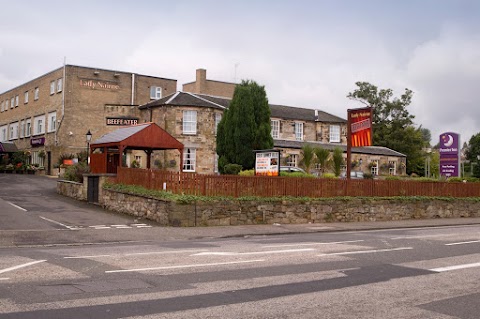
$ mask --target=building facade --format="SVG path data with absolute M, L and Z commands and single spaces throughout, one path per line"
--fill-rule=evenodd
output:
M 19 149 L 28 153 L 30 163 L 44 167 L 47 174 L 52 174 L 55 165 L 63 154 L 75 154 L 87 150 L 86 133 L 90 130 L 94 139 L 111 131 L 121 125 L 132 125 L 139 121 L 138 106 L 175 92 L 177 84 L 176 80 L 118 71 L 70 65 L 66 65 L 0 94 L 0 141 L 13 141 Z

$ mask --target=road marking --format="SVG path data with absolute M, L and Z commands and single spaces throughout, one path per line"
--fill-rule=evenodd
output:
M 102 225 L 97 225 L 93 226 L 89 226 L 89 228 L 92 228 L 97 230 L 102 229 L 111 229 L 111 227 L 110 226 Z
M 270 248 L 281 247 L 300 246 L 306 246 L 321 245 L 338 244 L 351 243 L 362 242 L 365 240 L 353 240 L 351 241 L 347 241 L 331 242 L 311 243 L 305 243 L 291 244 L 271 245 L 266 246 L 262 246 L 262 248 Z
M 45 260 L 37 260 L 39 261 L 35 261 L 19 265 L 11 267 L 1 270 L 0 269 L 0 274 L 15 270 L 26 267 L 36 264 L 41 263 L 47 261 Z
M 476 243 L 480 243 L 480 240 L 475 240 L 477 241 L 470 241 L 460 242 L 445 244 L 447 246 L 460 245 L 465 244 Z
M 229 256 L 250 255 L 271 254 L 289 253 L 302 252 L 313 251 L 316 249 L 310 248 L 304 248 L 306 249 L 301 249 L 279 250 L 270 251 L 248 252 L 241 253 L 235 252 L 206 252 L 190 255 L 193 256 L 206 256 L 210 255 Z
M 216 263 L 200 264 L 181 265 L 175 266 L 155 267 L 145 268 L 131 269 L 127 269 L 115 270 L 105 271 L 105 273 L 112 273 L 131 272 L 135 272 L 155 270 L 167 270 L 187 268 L 194 268 L 201 267 L 216 266 L 229 265 L 249 263 L 251 263 L 262 262 L 266 260 L 261 259 L 257 260 L 251 260 L 231 262 Z
M 0 281 L 8 280 L 11 278 L 0 278 Z
M 400 248 L 386 249 L 371 250 L 357 251 L 341 252 L 335 253 L 321 254 L 317 256 L 328 256 L 345 255 L 362 254 L 371 253 L 386 252 L 397 251 L 406 250 L 410 250 L 414 248 L 412 247 L 398 247 Z
M 448 237 L 453 235 L 443 234 L 438 234 L 436 235 L 424 235 L 412 236 L 394 237 L 389 239 L 391 240 L 408 239 L 426 238 L 444 237 Z
M 62 257 L 65 259 L 81 259 L 94 258 L 113 257 L 132 256 L 145 255 L 166 254 L 176 254 L 183 253 L 200 252 L 204 252 L 207 250 L 175 250 L 177 251 L 173 251 L 151 252 L 135 253 L 121 254 L 117 254 L 97 255 L 75 256 L 70 256 Z
M 430 270 L 430 271 L 439 272 L 444 272 L 448 271 L 455 270 L 463 269 L 480 267 L 480 263 L 470 263 L 472 264 L 467 264 L 452 266 L 442 267 L 431 269 Z
M 54 220 L 41 216 L 38 216 L 42 219 L 55 224 L 66 228 L 69 229 L 71 229 L 71 226 L 69 226 Z
M 7 201 L 7 203 L 16 208 L 25 212 L 27 212 L 27 209 L 25 209 L 17 205 Z

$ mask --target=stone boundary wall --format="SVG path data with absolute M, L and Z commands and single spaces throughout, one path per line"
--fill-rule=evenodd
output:
M 57 182 L 56 190 L 57 188 L 57 193 L 66 196 L 71 197 L 75 199 L 85 201 L 87 200 L 87 196 L 86 183 L 80 183 L 71 181 L 61 180 Z
M 273 202 L 269 201 L 247 201 L 229 200 L 201 202 L 190 204 L 184 204 L 132 195 L 110 190 L 104 190 L 102 202 L 105 209 L 143 218 L 153 220 L 165 226 L 214 226 L 264 224 L 280 223 L 285 224 L 372 221 L 383 221 L 417 219 L 472 217 L 480 217 L 480 201 L 469 199 L 434 199 L 428 200 L 410 199 L 337 199 L 304 202 L 281 200 Z

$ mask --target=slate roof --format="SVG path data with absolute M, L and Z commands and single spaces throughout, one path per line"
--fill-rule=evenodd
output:
M 97 144 L 116 143 L 120 142 L 137 133 L 148 127 L 152 123 L 143 123 L 145 124 L 141 124 L 118 129 L 110 133 L 108 133 L 102 136 L 98 139 L 92 142 L 91 144 Z
M 163 106 L 184 106 L 211 107 L 221 109 L 228 108 L 231 101 L 231 99 L 221 97 L 202 94 L 197 94 L 179 91 L 161 99 L 153 101 L 139 107 L 141 109 L 145 109 Z M 281 105 L 269 104 L 271 111 L 271 117 L 276 118 L 289 119 L 293 120 L 316 121 L 332 123 L 346 123 L 346 120 L 337 116 L 328 113 L 323 111 L 306 108 L 293 107 Z M 318 119 L 315 115 L 316 111 L 318 114 Z
M 287 140 L 282 140 L 274 139 L 274 147 L 284 148 L 288 148 L 301 149 L 304 144 L 308 144 L 314 147 L 321 147 L 328 150 L 332 151 L 336 148 L 340 148 L 344 152 L 346 152 L 346 144 L 334 144 L 315 142 L 307 142 Z M 352 153 L 366 154 L 373 155 L 393 156 L 400 157 L 406 157 L 406 155 L 388 148 L 380 146 L 371 146 L 369 147 L 352 147 Z

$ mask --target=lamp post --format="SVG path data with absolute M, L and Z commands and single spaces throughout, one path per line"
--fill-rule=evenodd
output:
M 90 143 L 92 136 L 92 134 L 89 129 L 88 132 L 86 134 L 87 150 L 87 164 L 90 164 Z

